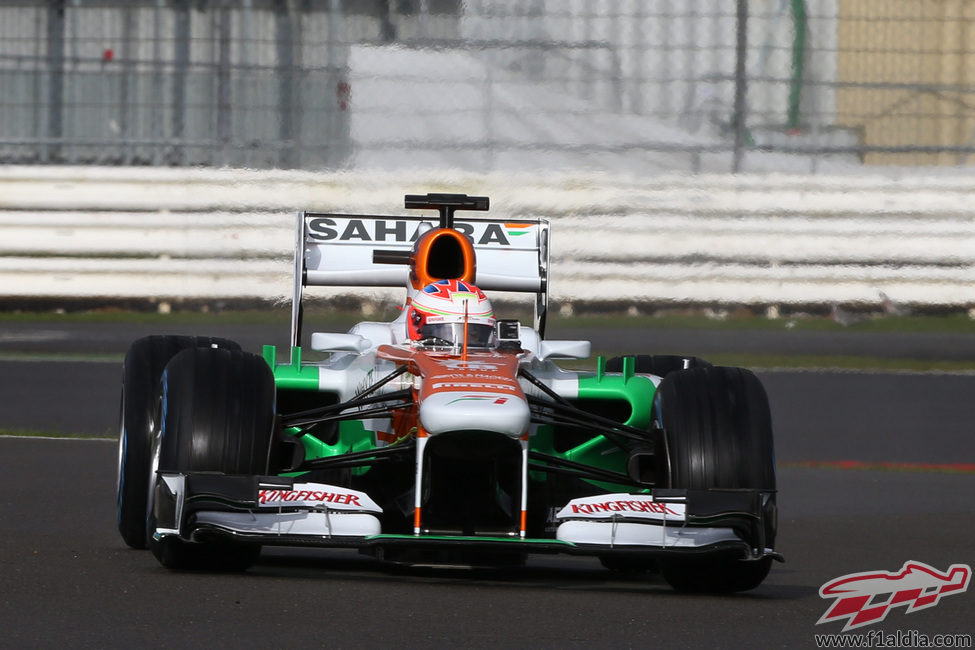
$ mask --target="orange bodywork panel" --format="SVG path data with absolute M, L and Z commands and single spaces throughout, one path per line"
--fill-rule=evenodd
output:
M 410 373 L 423 378 L 417 401 L 422 402 L 425 397 L 438 392 L 451 391 L 477 391 L 525 399 L 521 386 L 517 378 L 519 362 L 518 355 L 493 351 L 472 350 L 467 359 L 461 359 L 452 354 L 396 346 L 380 345 L 377 351 L 377 356 L 400 365 L 407 365 Z

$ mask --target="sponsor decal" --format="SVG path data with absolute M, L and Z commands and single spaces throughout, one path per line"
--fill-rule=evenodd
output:
M 487 391 L 498 391 L 517 392 L 518 388 L 513 384 L 505 384 L 476 381 L 447 381 L 445 382 L 432 382 L 432 388 L 437 391 L 453 389 L 479 389 Z
M 324 490 L 291 490 L 263 489 L 259 492 L 259 503 L 264 504 L 289 503 L 299 502 L 306 503 L 329 503 L 356 506 L 362 507 L 358 495 L 349 493 L 322 491 Z
M 408 234 L 408 222 L 404 221 L 371 220 L 351 219 L 338 221 L 334 219 L 322 217 L 311 219 L 308 223 L 308 238 L 319 241 L 372 242 L 400 242 L 415 241 L 416 237 L 415 227 L 411 238 Z
M 678 516 L 682 514 L 671 508 L 668 504 L 645 500 L 613 500 L 604 502 L 590 503 L 570 504 L 571 514 L 591 514 L 603 512 L 638 512 L 664 514 Z
M 441 373 L 437 375 L 437 379 L 450 380 L 464 380 L 475 379 L 498 380 L 498 374 L 492 374 L 473 372 L 468 373 Z
M 402 243 L 410 243 L 416 241 L 417 237 L 416 223 L 404 220 L 344 218 L 317 217 L 309 220 L 307 226 L 307 237 L 316 241 Z M 512 238 L 532 233 L 535 224 L 483 223 L 474 224 L 454 221 L 454 229 L 466 236 L 476 246 L 497 246 L 504 247 L 512 245 Z
M 608 519 L 620 516 L 630 518 L 666 519 L 671 517 L 683 520 L 685 512 L 685 503 L 655 501 L 650 495 L 618 494 L 607 494 L 597 496 L 574 499 L 559 511 L 557 517 L 561 519 L 582 518 Z
M 496 398 L 494 396 L 472 395 L 461 396 L 446 403 L 446 407 L 457 402 L 468 401 L 489 401 L 493 404 L 502 405 L 506 403 L 508 399 L 504 397 Z
M 953 564 L 944 572 L 918 561 L 909 561 L 897 572 L 873 571 L 844 575 L 822 585 L 819 591 L 820 598 L 836 599 L 816 624 L 845 620 L 844 631 L 883 621 L 892 608 L 904 606 L 909 613 L 936 606 L 943 596 L 960 594 L 967 590 L 971 576 L 971 567 L 964 564 Z
M 489 372 L 496 371 L 501 367 L 497 364 L 478 360 L 447 359 L 441 362 L 441 365 L 449 370 L 469 370 Z
M 451 398 L 480 393 L 493 393 L 492 400 L 501 397 L 520 397 L 522 393 L 521 386 L 514 377 L 517 370 L 517 360 L 500 358 L 495 355 L 476 356 L 467 360 L 452 358 L 433 358 L 419 354 L 415 359 L 420 367 L 420 371 L 426 378 L 420 399 L 426 399 L 431 393 L 456 392 Z
M 506 223 L 504 224 L 506 232 L 509 236 L 514 237 L 532 233 L 531 229 L 534 224 L 510 223 Z

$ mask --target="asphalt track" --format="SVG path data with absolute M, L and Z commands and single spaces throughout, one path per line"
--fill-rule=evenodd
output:
M 533 557 L 524 570 L 496 572 L 456 569 L 392 571 L 352 552 L 265 551 L 259 564 L 243 574 L 173 573 L 159 567 L 150 554 L 127 549 L 115 531 L 113 506 L 116 446 L 108 440 L 0 439 L 0 647 L 389 647 L 744 647 L 815 647 L 815 634 L 840 632 L 841 623 L 815 624 L 831 603 L 817 595 L 821 584 L 850 572 L 895 571 L 912 559 L 945 571 L 950 564 L 975 564 L 975 474 L 911 470 L 839 469 L 802 465 L 805 460 L 951 464 L 975 462 L 972 399 L 975 375 L 760 372 L 773 407 L 779 468 L 780 550 L 786 558 L 757 590 L 731 597 L 676 595 L 657 576 L 624 576 L 604 570 L 593 560 L 555 556 Z M 101 435 L 114 432 L 117 415 L 119 363 L 39 361 L 0 361 L 0 426 Z M 119 354 L 135 335 L 96 328 L 6 329 L 0 336 L 0 352 Z M 892 608 L 884 622 L 856 630 L 975 635 L 975 588 L 943 599 L 937 606 L 907 614 L 904 607 Z M 927 337 L 909 342 L 915 347 L 965 354 L 970 342 Z M 244 343 L 263 334 L 246 331 L 232 335 Z M 817 345 L 794 338 L 789 345 Z

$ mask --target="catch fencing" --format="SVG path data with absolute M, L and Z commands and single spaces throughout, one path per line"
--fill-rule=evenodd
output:
M 572 2 L 549 0 L 0 0 L 0 163 L 208 166 L 316 169 L 432 167 L 476 172 L 547 169 L 638 173 L 756 171 L 843 173 L 873 165 L 971 165 L 975 148 L 975 4 L 969 0 L 625 0 Z

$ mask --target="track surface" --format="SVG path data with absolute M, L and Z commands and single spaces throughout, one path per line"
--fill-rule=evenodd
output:
M 837 460 L 975 463 L 972 402 L 975 376 L 953 375 L 761 372 L 770 397 L 776 426 L 781 515 L 779 549 L 786 557 L 760 588 L 746 594 L 723 597 L 675 595 L 657 576 L 620 576 L 587 559 L 552 556 L 533 558 L 523 571 L 481 572 L 459 569 L 391 571 L 351 552 L 266 551 L 260 563 L 244 575 L 178 574 L 161 569 L 149 553 L 127 550 L 114 529 L 115 444 L 103 440 L 0 440 L 0 647 L 272 647 L 648 647 L 659 644 L 669 647 L 814 647 L 814 634 L 841 631 L 838 623 L 815 625 L 830 603 L 817 595 L 822 583 L 850 572 L 899 569 L 909 559 L 943 570 L 955 563 L 975 564 L 975 475 L 902 471 L 838 470 L 797 467 L 794 461 Z M 23 427 L 100 435 L 115 431 L 118 403 L 119 363 L 0 361 L 0 428 Z M 893 609 L 883 623 L 858 630 L 915 630 L 925 634 L 974 633 L 975 587 L 944 599 L 936 607 L 905 615 L 903 607 Z M 58 349 L 36 338 L 37 352 L 119 352 L 133 337 L 93 328 L 91 338 L 69 328 Z M 31 347 L 21 339 L 15 350 Z

